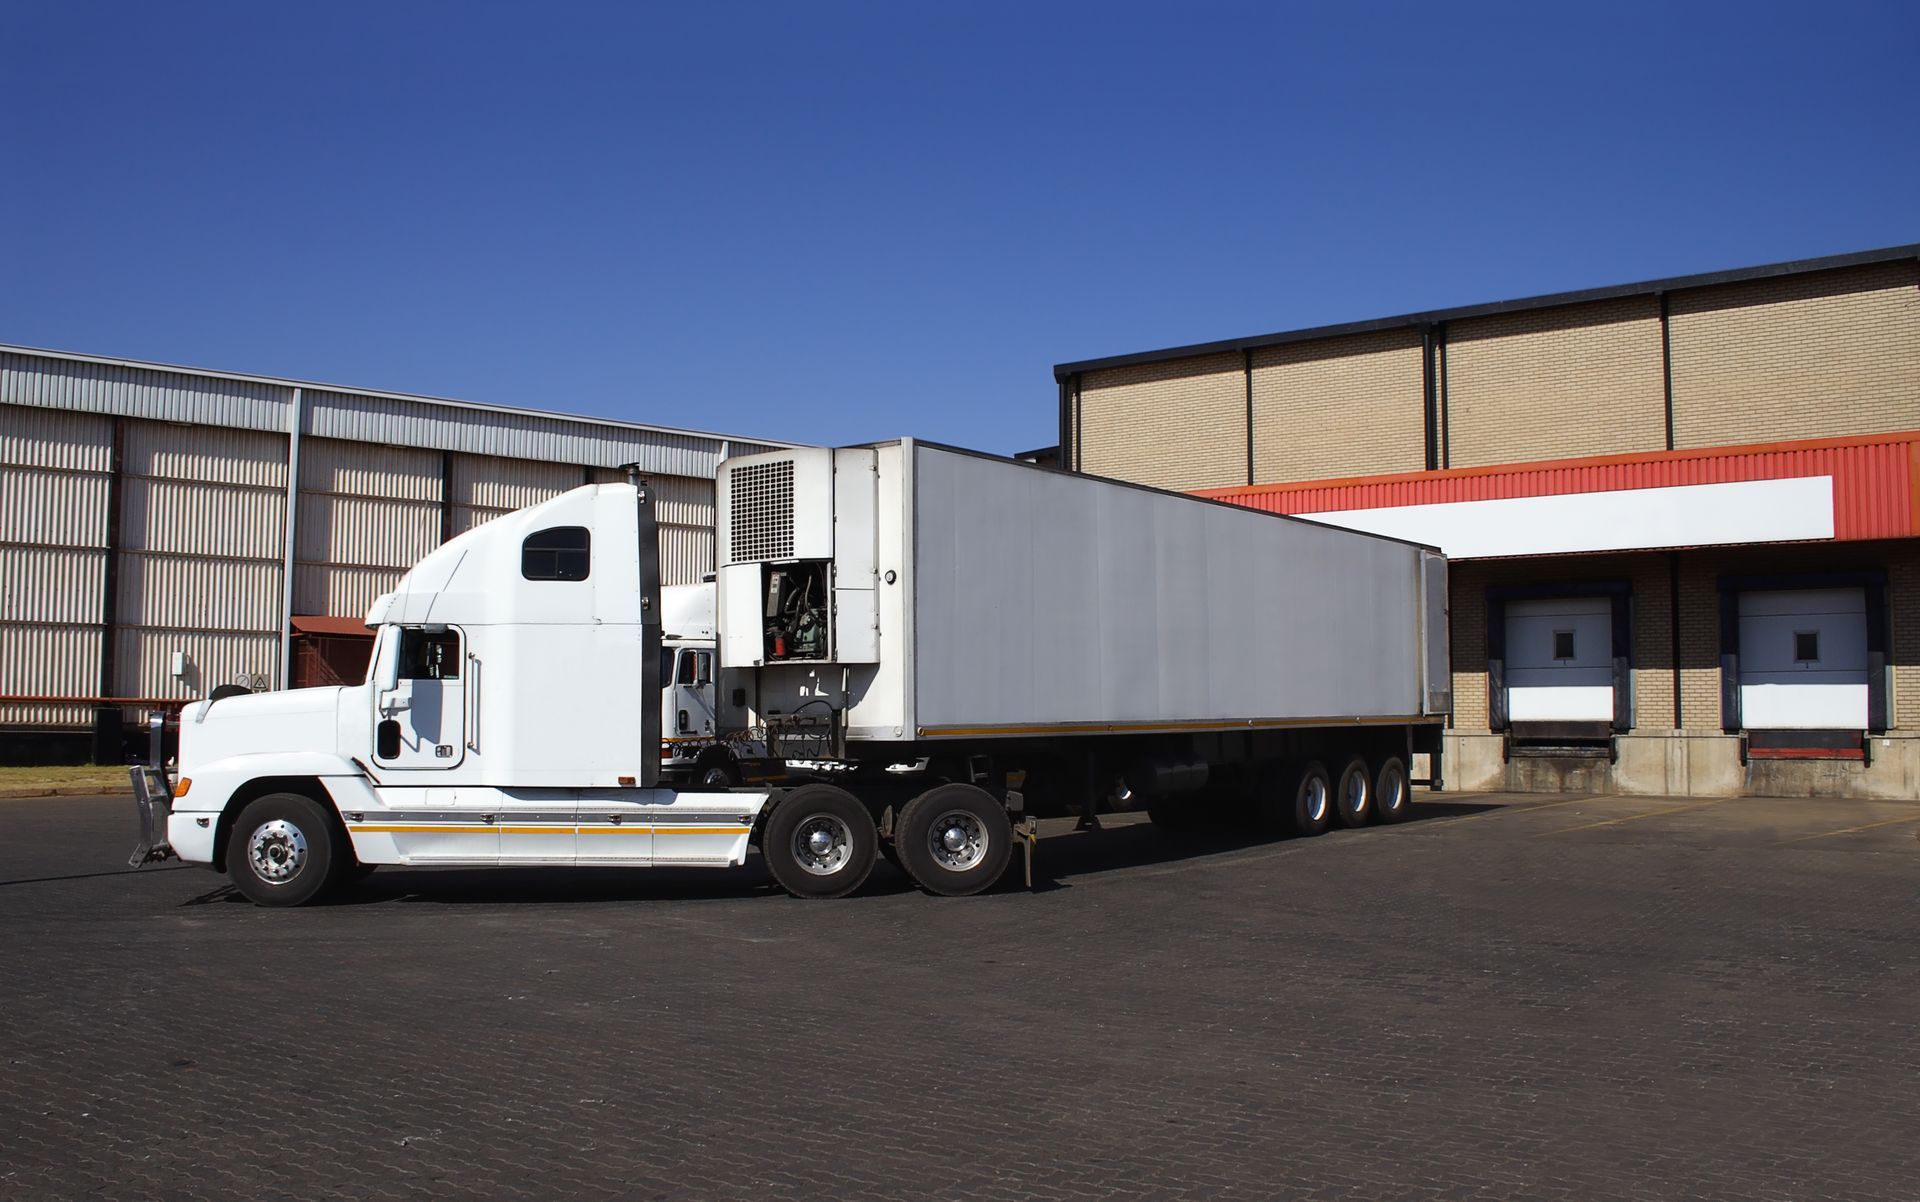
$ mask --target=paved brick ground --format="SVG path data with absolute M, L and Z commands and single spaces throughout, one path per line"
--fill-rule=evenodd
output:
M 1500 1198 L 1920 1199 L 1920 806 L 1796 801 L 1458 799 L 1405 826 L 1260 845 L 1165 837 L 1144 826 L 1043 840 L 1052 887 L 951 901 L 918 896 L 884 867 L 860 896 L 839 903 L 796 903 L 772 892 L 757 866 L 729 874 L 381 872 L 334 905 L 301 911 L 255 910 L 199 869 L 117 870 L 132 836 L 125 799 L 0 801 L 0 1196 L 582 1196 L 689 1199 Z

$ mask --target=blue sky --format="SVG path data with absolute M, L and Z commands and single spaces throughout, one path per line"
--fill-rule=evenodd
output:
M 1003 452 L 1055 441 L 1054 362 L 1417 310 L 1920 241 L 1913 71 L 1920 5 L 998 5 L 33 4 L 0 7 L 0 341 L 824 442 L 917 435 Z

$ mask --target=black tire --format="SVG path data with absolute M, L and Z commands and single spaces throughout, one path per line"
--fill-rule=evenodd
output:
M 263 796 L 246 805 L 234 821 L 228 837 L 226 861 L 229 875 L 238 891 L 258 905 L 280 907 L 301 905 L 313 900 L 332 887 L 353 863 L 351 850 L 336 818 L 324 805 L 302 794 L 277 793 Z
M 1316 760 L 1303 764 L 1293 778 L 1291 824 L 1295 833 L 1302 836 L 1318 835 L 1326 830 L 1331 820 L 1333 807 L 1332 782 L 1324 764 Z
M 1357 828 L 1366 824 L 1372 816 L 1373 804 L 1373 780 L 1366 760 L 1358 755 L 1347 759 L 1334 781 L 1334 814 L 1341 826 L 1348 828 Z
M 901 811 L 895 827 L 895 848 L 908 875 L 925 891 L 942 896 L 968 896 L 993 886 L 1005 872 L 1011 857 L 1013 831 L 1004 806 L 987 791 L 971 784 L 939 784 L 910 801 Z
M 869 876 L 877 854 L 878 838 L 872 817 L 857 799 L 837 786 L 811 783 L 784 795 L 769 817 L 761 839 L 761 852 L 775 881 L 792 896 L 811 899 L 840 898 L 856 890 Z M 827 836 L 824 851 L 813 851 L 811 840 L 816 833 Z
M 1397 756 L 1383 760 L 1374 775 L 1374 812 L 1377 820 L 1383 823 L 1395 823 L 1403 821 L 1410 816 L 1412 805 L 1412 793 L 1410 780 L 1405 761 Z

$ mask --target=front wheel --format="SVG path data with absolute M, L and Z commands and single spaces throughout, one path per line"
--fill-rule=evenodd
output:
M 234 822 L 227 840 L 227 870 L 239 892 L 260 906 L 297 906 L 315 899 L 334 883 L 353 858 L 332 817 L 319 802 L 300 794 L 276 792 L 247 803 Z
M 783 797 L 767 820 L 761 843 L 762 854 L 775 881 L 791 895 L 802 898 L 838 898 L 858 889 L 870 873 L 877 853 L 878 837 L 871 815 L 855 797 L 834 785 L 814 784 L 801 787 Z
M 938 786 L 914 798 L 902 809 L 895 831 L 895 848 L 908 875 L 927 892 L 945 896 L 970 896 L 994 885 L 1005 872 L 1012 851 L 1012 831 L 1005 807 L 987 791 L 971 784 L 950 783 Z

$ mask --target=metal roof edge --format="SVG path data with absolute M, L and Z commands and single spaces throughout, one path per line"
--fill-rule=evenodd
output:
M 633 431 L 707 438 L 720 442 L 741 442 L 776 448 L 807 446 L 782 440 L 639 422 L 525 407 L 365 388 L 291 378 L 242 373 L 160 362 L 120 358 L 0 342 L 0 352 L 122 368 L 163 372 L 385 400 L 411 402 L 502 414 L 565 421 Z
M 1237 338 L 1056 364 L 1052 371 L 1057 380 L 1079 372 L 1178 360 L 1320 339 L 1424 326 L 1434 323 L 1721 285 L 1920 258 L 1920 242 L 1872 250 L 1580 290 L 1555 293 Z

